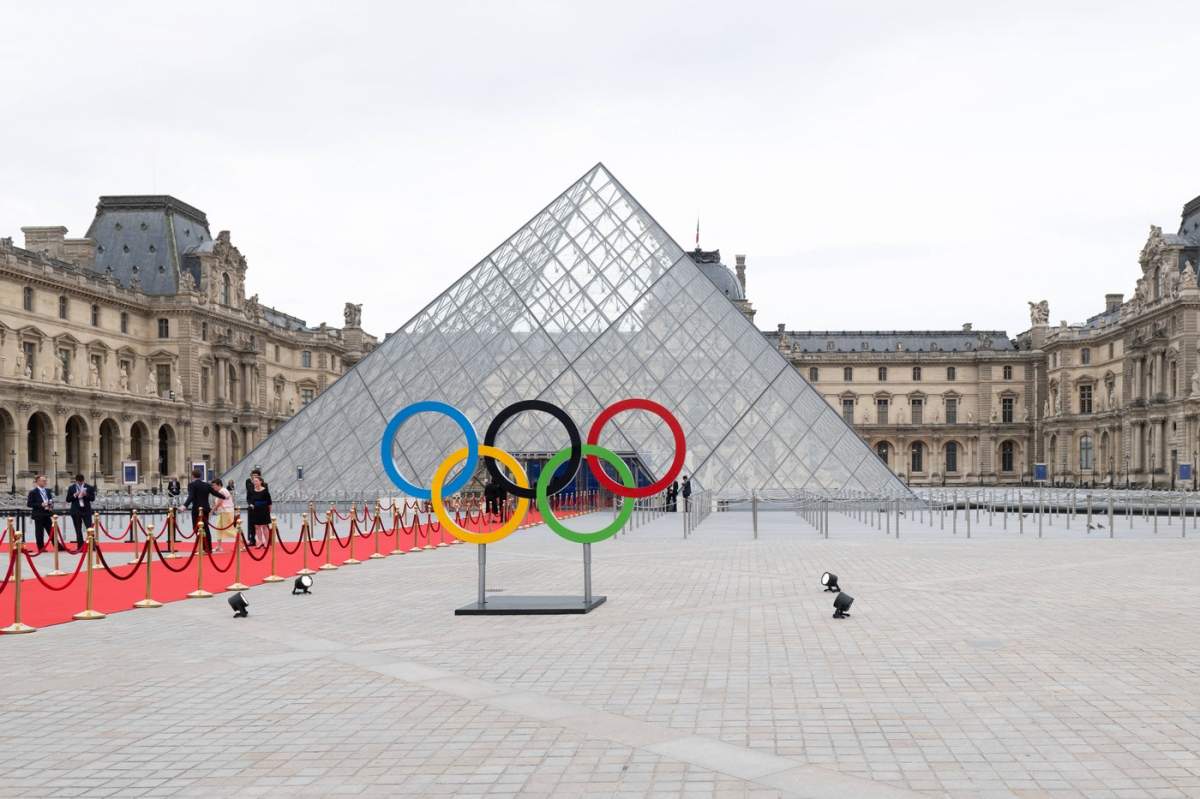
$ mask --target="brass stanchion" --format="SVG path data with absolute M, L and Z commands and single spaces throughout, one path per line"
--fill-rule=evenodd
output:
M 382 523 L 380 511 L 380 505 L 376 501 L 376 512 L 372 522 L 374 529 L 375 547 L 375 551 L 370 555 L 368 559 L 381 559 L 386 557 L 380 550 L 380 542 L 382 531 Z
M 53 552 L 53 568 L 46 576 L 63 576 L 67 573 L 60 569 L 59 558 L 59 543 L 61 536 L 58 525 L 58 514 L 52 515 L 51 538 L 51 545 Z
M 445 534 L 444 527 L 440 525 L 438 533 L 439 535 L 439 543 L 435 546 L 439 548 L 447 546 L 445 539 Z M 459 508 L 461 511 L 461 499 L 460 497 Z
M 157 601 L 152 598 L 151 587 L 151 567 L 153 562 L 154 544 L 156 539 L 156 535 L 152 530 L 148 529 L 144 546 L 145 562 L 144 567 L 146 571 L 145 584 L 145 595 L 143 599 L 133 603 L 133 608 L 157 608 L 162 606 L 162 603 Z
M 320 566 L 318 570 L 334 570 L 339 567 L 331 562 L 331 540 L 333 525 L 333 506 L 327 512 L 324 535 L 324 543 L 325 563 Z
M 179 557 L 175 551 L 176 535 L 176 508 L 172 507 L 168 509 L 167 540 L 167 554 L 163 557 L 171 558 Z
M 351 503 L 351 508 L 349 524 L 348 541 L 348 558 L 343 561 L 341 565 L 356 565 L 362 562 L 354 557 L 354 546 L 357 535 L 357 512 L 355 504 Z
M 6 627 L 0 629 L 0 634 L 25 634 L 35 632 L 37 628 L 22 623 L 22 580 L 23 541 L 21 534 L 15 530 L 11 516 L 7 523 L 7 530 L 9 538 L 9 554 L 12 567 L 12 579 L 14 596 L 14 612 L 13 623 Z
M 106 614 L 93 610 L 94 575 L 96 534 L 94 527 L 88 528 L 86 542 L 86 555 L 87 559 L 86 566 L 86 602 L 84 610 L 74 614 L 73 619 L 78 620 L 97 620 L 106 618 Z
M 391 553 L 393 555 L 402 555 L 407 552 L 401 548 L 400 536 L 402 532 L 400 524 L 400 513 L 397 507 L 394 498 L 391 505 L 392 518 L 392 528 L 395 535 L 395 547 Z
M 248 590 L 249 587 L 241 582 L 240 573 L 240 555 L 242 548 L 243 535 L 241 525 L 240 512 L 235 518 L 235 542 L 234 555 L 235 579 L 233 583 L 226 587 L 226 591 L 239 591 Z
M 197 520 L 196 532 L 195 555 L 197 562 L 197 585 L 196 590 L 190 592 L 185 596 L 188 598 L 211 598 L 213 594 L 203 589 L 203 562 L 205 554 L 203 523 L 203 515 Z
M 298 570 L 297 575 L 310 575 L 316 572 L 308 567 L 308 561 L 309 549 L 311 545 L 311 529 L 308 523 L 308 519 L 303 516 L 300 537 L 302 553 L 302 568 Z
M 285 578 L 277 574 L 277 548 L 279 532 L 277 526 L 277 517 L 273 514 L 271 518 L 270 539 L 270 555 L 271 559 L 270 568 L 270 573 L 262 579 L 266 583 L 283 582 Z M 303 544 L 303 536 L 301 536 L 301 541 Z

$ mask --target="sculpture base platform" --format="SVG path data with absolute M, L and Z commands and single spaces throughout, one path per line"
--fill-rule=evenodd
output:
M 593 596 L 590 603 L 586 603 L 583 596 L 490 596 L 485 604 L 474 602 L 454 610 L 456 615 L 543 615 L 584 614 L 591 611 L 606 601 L 606 596 Z

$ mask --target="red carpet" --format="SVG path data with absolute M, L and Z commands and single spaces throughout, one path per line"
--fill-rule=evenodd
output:
M 37 628 L 69 621 L 86 606 L 86 564 L 72 577 L 83 558 L 73 554 L 60 554 L 60 568 L 68 572 L 67 576 L 34 578 L 28 558 L 22 562 L 22 622 Z M 106 614 L 133 609 L 133 603 L 146 597 L 144 564 L 113 565 L 110 572 L 102 565 L 100 555 L 132 551 L 133 544 L 100 540 L 94 571 L 93 609 Z M 364 571 L 370 568 L 368 559 L 376 550 L 376 538 L 380 554 L 387 555 L 398 547 L 410 556 L 421 557 L 434 554 L 423 547 L 460 543 L 437 525 L 411 521 L 394 530 L 355 534 L 352 552 Z M 163 561 L 153 552 L 151 598 L 163 603 L 182 599 L 197 588 L 197 556 L 194 538 L 176 542 L 177 557 Z M 215 595 L 236 581 L 232 541 L 225 541 L 224 552 L 204 556 L 201 586 Z M 239 553 L 241 582 L 248 586 L 260 585 L 271 572 L 271 550 L 260 547 Z M 303 563 L 303 550 L 299 541 L 281 541 L 276 544 L 276 573 L 291 582 Z M 335 534 L 330 536 L 329 561 L 338 566 L 351 556 L 347 521 L 335 524 Z M 0 627 L 9 626 L 14 618 L 14 586 L 11 563 L 6 563 L 6 582 L 0 590 Z M 317 569 L 326 561 L 323 528 L 319 527 L 306 545 L 308 568 Z M 466 522 L 460 515 L 459 525 L 473 532 L 497 528 L 500 521 L 473 513 Z M 522 528 L 540 523 L 540 515 L 532 507 Z M 578 515 L 592 509 L 555 511 L 562 518 Z M 167 545 L 164 537 L 158 541 L 164 555 Z M 361 567 L 353 564 L 341 568 L 357 569 Z M 6 541 L 1 553 L 10 551 Z M 144 551 L 140 542 L 136 551 Z M 39 568 L 49 571 L 48 564 Z

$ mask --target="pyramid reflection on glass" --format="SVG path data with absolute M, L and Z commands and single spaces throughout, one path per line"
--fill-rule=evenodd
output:
M 390 416 L 409 403 L 432 398 L 459 407 L 481 432 L 504 406 L 521 399 L 541 398 L 566 408 L 583 432 L 603 408 L 626 397 L 648 397 L 673 410 L 688 437 L 685 471 L 703 488 L 729 499 L 748 497 L 750 490 L 823 496 L 859 494 L 908 498 L 912 494 L 716 286 L 600 163 L 250 453 L 231 472 L 239 486 L 253 464 L 262 467 L 276 496 L 392 496 L 397 493 L 379 464 L 379 439 Z M 445 455 L 462 446 L 461 432 L 443 420 L 421 414 L 403 427 L 395 449 L 396 465 L 414 482 L 425 485 Z M 636 454 L 653 477 L 664 473 L 674 453 L 668 428 L 648 413 L 620 414 L 605 427 L 600 443 L 617 452 Z M 526 413 L 509 423 L 498 444 L 512 453 L 553 453 L 566 444 L 565 434 L 549 416 Z M 296 467 L 304 467 L 304 483 L 296 482 Z

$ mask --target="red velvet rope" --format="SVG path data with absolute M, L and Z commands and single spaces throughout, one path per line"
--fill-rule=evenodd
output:
M 320 550 L 314 548 L 314 543 L 310 533 L 308 542 L 309 550 L 314 557 L 319 559 L 324 552 L 327 545 L 325 537 L 322 537 L 322 544 Z
M 224 569 L 218 567 L 216 559 L 211 552 L 206 553 L 211 565 L 215 572 L 223 574 L 228 572 L 233 565 L 236 554 L 238 549 L 236 539 L 235 544 L 234 551 L 230 553 L 229 559 Z
M 37 581 L 48 590 L 56 592 L 68 588 L 79 574 L 83 565 L 85 558 L 80 556 L 75 570 L 67 581 L 62 585 L 55 587 L 46 582 L 46 581 L 38 571 L 32 558 L 27 552 L 21 551 L 25 558 Z M 5 582 L 6 584 L 8 579 L 6 576 Z
M 244 553 L 253 561 L 260 562 L 267 556 L 270 543 L 269 537 L 267 542 L 267 546 L 261 547 L 263 553 L 256 558 L 253 554 L 253 548 L 245 545 L 245 537 L 242 538 Z
M 297 542 L 295 547 L 289 551 L 283 541 L 282 536 L 277 536 L 277 546 L 287 555 L 292 555 L 299 552 L 300 548 L 303 543 L 303 530 L 302 528 L 301 537 Z
M 169 565 L 169 560 L 165 558 L 156 538 L 153 543 L 161 564 L 169 571 L 175 573 L 180 573 L 187 570 L 195 557 L 200 544 L 199 540 L 193 547 L 187 559 L 180 568 L 176 569 Z
M 142 553 L 137 560 L 132 563 L 133 567 L 129 573 L 123 577 L 118 575 L 107 563 L 101 548 L 97 546 L 95 551 L 104 570 L 115 579 L 119 581 L 124 581 L 132 578 L 137 572 L 146 555 L 147 549 L 143 546 Z
M 349 546 L 350 537 L 353 535 L 353 524 L 347 537 L 344 541 L 338 537 L 335 526 L 330 523 L 329 527 L 332 539 L 336 540 L 339 547 L 346 548 Z
M 2 593 L 7 587 L 14 572 L 14 566 L 17 558 L 12 557 L 12 551 L 10 548 L 10 555 L 7 570 L 2 582 L 0 582 L 0 593 Z M 23 549 L 19 553 L 24 553 Z

